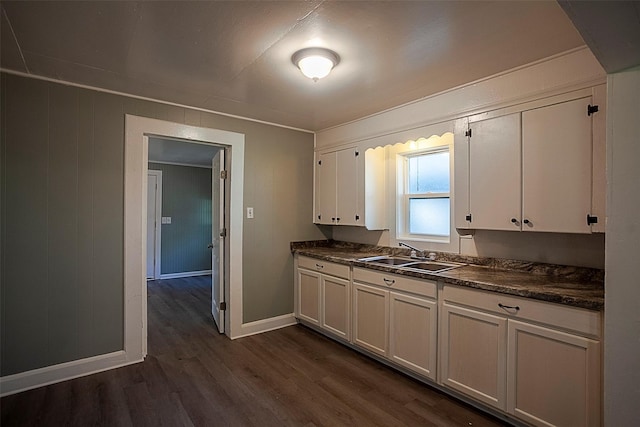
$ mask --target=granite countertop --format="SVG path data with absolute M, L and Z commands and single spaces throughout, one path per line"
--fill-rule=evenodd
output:
M 594 310 L 604 310 L 604 271 L 596 269 L 497 259 L 468 257 L 442 253 L 437 253 L 437 260 L 462 263 L 467 265 L 437 273 L 413 271 L 396 267 L 362 262 L 357 259 L 380 255 L 408 256 L 408 250 L 404 249 L 331 241 L 314 241 L 310 242 L 292 242 L 291 247 L 292 252 L 302 255 L 333 262 L 420 278 L 441 280 L 446 283 L 545 301 Z

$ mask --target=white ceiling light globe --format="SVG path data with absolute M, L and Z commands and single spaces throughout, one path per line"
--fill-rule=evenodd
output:
M 322 48 L 307 48 L 298 51 L 292 55 L 292 61 L 301 71 L 305 76 L 316 81 L 327 76 L 330 72 L 339 62 L 339 58 L 337 54 L 330 50 Z

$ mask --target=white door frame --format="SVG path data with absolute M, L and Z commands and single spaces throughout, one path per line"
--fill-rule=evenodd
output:
M 161 237 L 162 201 L 162 170 L 148 170 L 147 175 L 152 175 L 156 176 L 156 181 L 157 185 L 155 201 L 156 201 L 155 212 L 155 230 L 154 267 L 154 275 L 153 280 L 161 278 Z
M 244 161 L 244 134 L 207 128 L 203 128 L 130 115 L 125 116 L 124 207 L 124 288 L 125 297 L 124 312 L 124 349 L 127 362 L 142 361 L 147 353 L 147 311 L 146 278 L 146 207 L 148 160 L 148 136 L 157 136 L 227 146 L 230 152 L 230 212 L 228 237 L 227 241 L 229 258 L 228 285 L 225 290 L 227 306 L 225 313 L 226 334 L 232 338 L 243 335 L 242 272 L 243 208 Z

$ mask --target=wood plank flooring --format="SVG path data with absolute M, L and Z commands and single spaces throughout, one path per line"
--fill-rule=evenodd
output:
M 148 283 L 149 353 L 145 362 L 1 398 L 1 426 L 340 426 L 496 426 L 504 423 L 301 326 L 295 326 L 232 341 L 215 331 L 210 312 L 210 277 L 203 277 L 154 281 Z

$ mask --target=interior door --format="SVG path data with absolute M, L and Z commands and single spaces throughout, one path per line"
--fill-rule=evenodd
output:
M 224 257 L 225 251 L 225 239 L 226 235 L 225 224 L 225 181 L 222 177 L 222 173 L 225 169 L 225 149 L 220 149 L 216 154 L 212 160 L 212 238 L 210 247 L 212 259 L 212 315 L 220 333 L 224 333 L 224 311 L 222 307 L 224 301 L 225 277 L 225 261 Z

